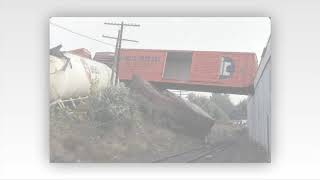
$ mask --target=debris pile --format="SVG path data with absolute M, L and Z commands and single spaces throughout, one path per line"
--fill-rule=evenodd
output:
M 142 104 L 145 109 L 149 109 L 150 112 L 151 110 L 152 118 L 162 119 L 161 123 L 175 132 L 180 133 L 197 138 L 204 139 L 209 133 L 211 128 L 214 124 L 213 118 L 200 108 L 196 105 L 181 98 L 166 90 L 160 92 L 155 89 L 151 84 L 143 80 L 137 76 L 134 76 L 132 81 L 130 85 L 131 90 L 136 94 L 141 95 L 136 99 Z

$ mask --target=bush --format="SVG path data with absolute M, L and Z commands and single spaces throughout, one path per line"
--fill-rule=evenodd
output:
M 128 122 L 132 120 L 134 115 L 136 115 L 137 109 L 137 105 L 131 97 L 129 89 L 121 83 L 119 86 L 111 86 L 99 92 L 92 94 L 89 98 L 89 104 L 88 102 L 89 110 L 89 116 L 91 120 L 99 121 L 104 122 L 111 122 L 109 123 L 115 122 L 117 123 Z

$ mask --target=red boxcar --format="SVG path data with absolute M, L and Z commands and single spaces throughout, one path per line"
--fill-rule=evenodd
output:
M 216 92 L 240 94 L 248 94 L 257 70 L 257 61 L 255 53 L 239 52 L 226 52 L 204 51 L 188 51 L 158 50 L 136 49 L 122 49 L 119 65 L 119 79 L 122 81 L 130 81 L 133 75 L 135 74 L 157 86 L 160 88 L 212 92 Z

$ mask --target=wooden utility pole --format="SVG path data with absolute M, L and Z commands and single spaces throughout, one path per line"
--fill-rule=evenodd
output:
M 115 53 L 114 54 L 113 61 L 111 69 L 112 69 L 111 80 L 111 85 L 115 85 L 112 83 L 116 82 L 114 81 L 115 77 L 114 79 L 115 70 L 115 66 L 117 54 L 118 45 L 119 41 L 117 40 L 115 48 Z M 116 39 L 119 39 L 119 34 L 120 34 L 118 30 L 118 38 Z M 104 35 L 103 37 L 105 37 Z
M 117 52 L 116 71 L 116 81 L 115 85 L 119 84 L 118 83 L 119 75 L 119 68 L 120 56 L 121 58 L 120 53 L 122 40 L 123 28 L 123 22 L 121 22 L 120 30 L 118 32 L 118 40 L 116 41 L 119 41 L 118 46 Z
M 103 35 L 104 38 L 115 39 L 117 40 L 116 45 L 114 57 L 114 61 L 112 67 L 112 75 L 111 77 L 113 83 L 114 73 L 115 75 L 115 85 L 119 84 L 118 83 L 119 75 L 119 64 L 121 56 L 120 55 L 122 41 L 137 42 L 139 42 L 135 40 L 125 39 L 122 38 L 123 30 L 124 26 L 129 26 L 138 27 L 141 25 L 135 24 L 127 24 L 123 22 L 119 23 L 105 23 L 103 24 L 109 25 L 113 25 L 120 26 L 120 29 L 118 30 L 118 34 L 117 38 L 110 36 Z

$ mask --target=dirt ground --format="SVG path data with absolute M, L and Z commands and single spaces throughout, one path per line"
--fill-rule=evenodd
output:
M 108 127 L 98 126 L 97 122 L 90 121 L 86 115 L 82 116 L 77 116 L 73 119 L 67 118 L 63 114 L 58 116 L 53 116 L 51 120 L 50 135 L 50 158 L 51 162 L 59 163 L 90 162 L 111 162 L 115 163 L 126 162 L 149 162 L 172 153 L 177 153 L 189 149 L 200 146 L 203 141 L 179 134 L 177 134 L 165 128 L 157 126 L 147 120 L 141 120 L 141 123 L 134 122 L 129 126 L 123 126 L 122 124 L 106 125 Z

